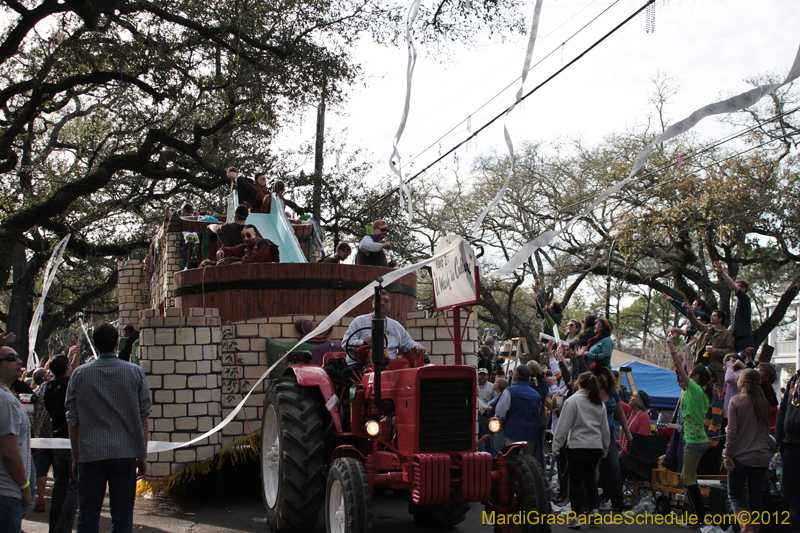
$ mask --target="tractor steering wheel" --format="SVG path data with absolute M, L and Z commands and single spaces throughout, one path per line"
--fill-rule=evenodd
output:
M 347 355 L 353 360 L 358 361 L 358 359 L 355 355 L 355 351 L 362 346 L 356 346 L 351 343 L 355 334 L 365 330 L 372 330 L 371 326 L 369 327 L 364 327 L 360 328 L 352 333 L 347 339 L 344 344 L 344 348 Z M 384 347 L 388 346 L 388 337 L 384 332 Z

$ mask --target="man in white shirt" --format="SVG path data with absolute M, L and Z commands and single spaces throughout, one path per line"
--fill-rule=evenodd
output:
M 488 381 L 489 374 L 487 368 L 479 368 L 477 376 L 477 395 L 480 400 L 487 404 L 496 394 L 493 383 Z
M 386 316 L 391 308 L 391 298 L 387 291 L 381 290 L 381 314 L 385 323 L 385 347 L 389 359 L 396 359 L 399 355 L 410 351 L 413 355 L 424 356 L 425 349 L 415 341 L 400 323 Z M 371 327 L 374 313 L 357 316 L 350 325 L 343 338 L 342 346 L 355 348 L 372 345 Z M 364 362 L 352 358 L 348 352 L 347 360 L 348 366 Z

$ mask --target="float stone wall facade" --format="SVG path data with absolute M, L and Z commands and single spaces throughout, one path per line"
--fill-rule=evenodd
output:
M 143 264 L 139 261 L 126 261 L 118 263 L 118 291 L 119 313 L 119 324 L 120 330 L 127 325 L 131 325 L 136 328 L 139 322 L 141 310 L 151 307 L 149 300 L 149 285 L 144 274 Z
M 147 376 L 153 401 L 153 409 L 150 419 L 151 441 L 186 442 L 213 428 L 229 415 L 269 367 L 266 345 L 268 339 L 280 342 L 297 342 L 301 337 L 294 324 L 298 320 L 322 321 L 326 316 L 295 315 L 255 318 L 239 323 L 220 324 L 217 309 L 191 308 L 191 316 L 181 316 L 179 308 L 167 308 L 164 316 L 159 316 L 157 308 L 140 311 L 140 363 Z M 198 445 L 148 456 L 151 464 L 148 478 L 158 479 L 176 472 L 188 465 L 211 457 L 223 447 L 260 428 L 264 392 L 268 379 L 250 395 L 244 407 L 230 423 Z M 408 313 L 407 328 L 410 334 L 427 349 L 434 364 L 454 364 L 453 345 L 446 323 L 452 328 L 452 319 L 430 317 L 423 311 Z M 477 365 L 477 319 L 462 319 L 462 325 L 467 328 L 462 345 L 464 364 Z M 340 341 L 353 317 L 344 317 L 332 329 L 328 337 L 331 341 Z

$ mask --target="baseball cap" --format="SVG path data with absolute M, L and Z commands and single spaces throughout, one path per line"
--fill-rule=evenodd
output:
M 484 368 L 479 368 L 477 371 L 478 374 L 488 374 L 488 369 Z
M 532 376 L 531 370 L 525 365 L 519 365 L 515 371 L 515 375 L 519 378 L 525 380 L 529 380 Z

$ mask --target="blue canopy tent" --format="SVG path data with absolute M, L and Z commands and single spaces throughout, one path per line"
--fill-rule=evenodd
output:
M 681 393 L 681 389 L 677 382 L 675 372 L 664 368 L 644 363 L 634 361 L 612 367 L 615 371 L 623 367 L 630 367 L 638 390 L 644 390 L 650 397 L 650 408 L 662 410 L 671 410 L 676 408 Z M 630 389 L 627 373 L 620 373 L 622 382 Z

